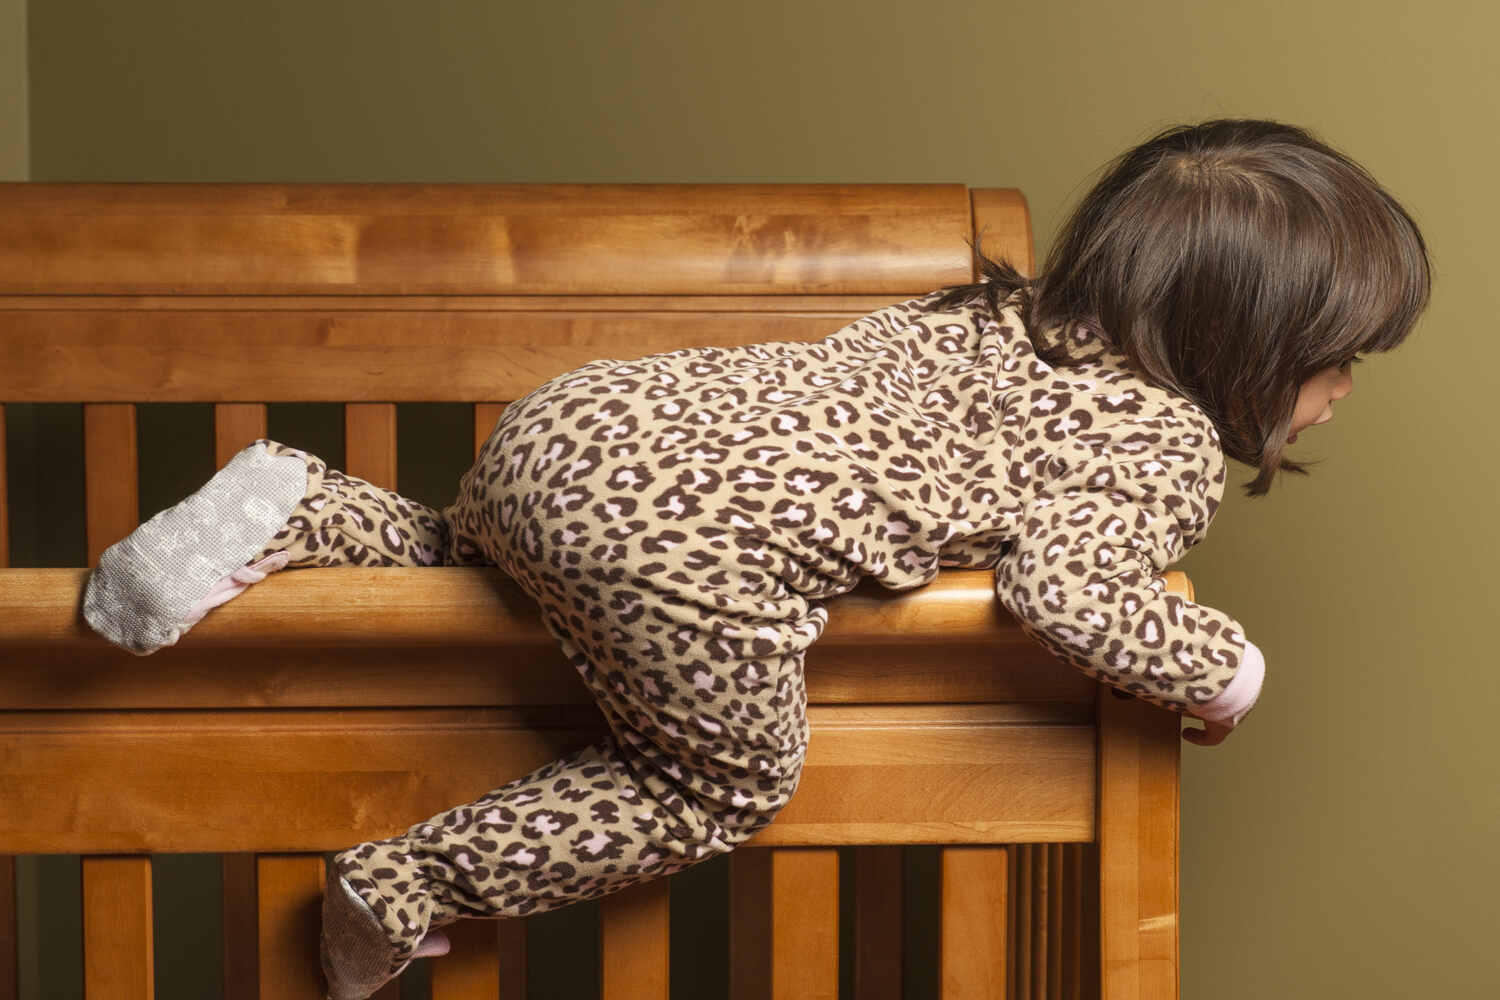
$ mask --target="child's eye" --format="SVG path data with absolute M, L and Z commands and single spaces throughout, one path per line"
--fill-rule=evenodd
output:
M 1341 370 L 1346 370 L 1352 367 L 1352 365 L 1364 361 L 1359 355 L 1355 355 L 1344 362 L 1340 367 Z

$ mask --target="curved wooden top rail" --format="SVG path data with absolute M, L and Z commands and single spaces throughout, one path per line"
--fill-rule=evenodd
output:
M 184 641 L 199 646 L 320 644 L 386 646 L 407 644 L 481 646 L 552 646 L 555 641 L 543 627 L 534 602 L 498 569 L 433 567 L 429 568 L 343 568 L 288 571 L 275 575 L 204 619 Z M 907 644 L 1030 641 L 994 597 L 992 573 L 981 570 L 944 570 L 926 587 L 894 593 L 867 579 L 852 592 L 830 601 L 830 622 L 820 643 L 831 645 Z M 87 646 L 103 643 L 81 619 L 81 597 L 88 569 L 13 569 L 0 574 L 0 644 L 77 644 Z M 1169 591 L 1189 595 L 1187 576 L 1173 570 L 1165 575 Z
M 102 184 L 0 183 L 0 294 L 348 295 L 767 294 L 915 294 L 971 278 L 972 203 L 965 185 L 912 185 Z

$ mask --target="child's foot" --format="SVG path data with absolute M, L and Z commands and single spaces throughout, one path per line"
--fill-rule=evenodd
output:
M 290 556 L 279 552 L 246 566 L 284 525 L 309 488 L 307 465 L 294 455 L 272 456 L 264 443 L 258 442 L 241 451 L 200 490 L 177 505 L 159 513 L 103 553 L 89 580 L 84 600 L 84 616 L 93 629 L 114 643 L 141 656 L 173 643 L 210 609 L 285 565 Z
M 323 900 L 320 960 L 328 989 L 327 1000 L 364 1000 L 401 973 L 417 958 L 447 954 L 450 949 L 449 939 L 439 930 L 429 930 L 409 957 L 401 961 L 380 919 L 339 873 L 335 863 L 326 864 L 326 880 Z

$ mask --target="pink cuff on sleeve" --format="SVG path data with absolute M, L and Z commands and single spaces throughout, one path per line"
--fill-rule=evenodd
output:
M 1212 700 L 1193 709 L 1192 714 L 1205 720 L 1234 726 L 1253 708 L 1260 694 L 1265 671 L 1265 663 L 1262 651 L 1246 638 L 1244 651 L 1239 667 L 1224 690 Z

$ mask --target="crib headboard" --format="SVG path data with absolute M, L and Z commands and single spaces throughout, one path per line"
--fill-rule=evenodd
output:
M 0 184 L 0 568 L 8 565 L 4 403 L 82 402 L 88 561 L 139 523 L 136 403 L 211 402 L 218 463 L 266 431 L 267 403 L 343 403 L 346 472 L 395 486 L 397 403 L 439 402 L 471 405 L 476 449 L 507 402 L 582 362 L 695 346 L 817 339 L 879 306 L 974 276 L 970 239 L 1030 272 L 1033 252 L 1024 198 L 1015 190 L 925 185 Z M 597 738 L 603 723 L 522 593 L 495 569 L 335 569 L 280 574 L 206 618 L 180 645 L 138 660 L 93 637 L 77 612 L 86 569 L 0 569 L 0 854 L 82 853 L 85 965 L 91 995 L 148 995 L 152 978 L 151 855 L 223 851 L 226 997 L 315 997 L 320 854 L 393 833 Z M 812 743 L 799 792 L 768 829 L 733 855 L 731 997 L 837 996 L 839 879 L 852 879 L 859 904 L 854 961 L 860 997 L 899 997 L 901 845 L 942 844 L 944 997 L 1177 996 L 1177 717 L 1107 692 L 1046 654 L 997 606 L 987 571 L 945 571 L 931 586 L 897 595 L 866 585 L 841 599 L 807 666 Z M 667 879 L 608 897 L 600 910 L 603 995 L 667 998 Z M 433 965 L 433 998 L 489 996 L 524 963 L 524 921 L 466 921 L 450 929 L 456 952 Z M 15 995 L 13 872 L 0 856 L 0 1000 Z M 844 847 L 858 847 L 853 871 L 838 867 Z

